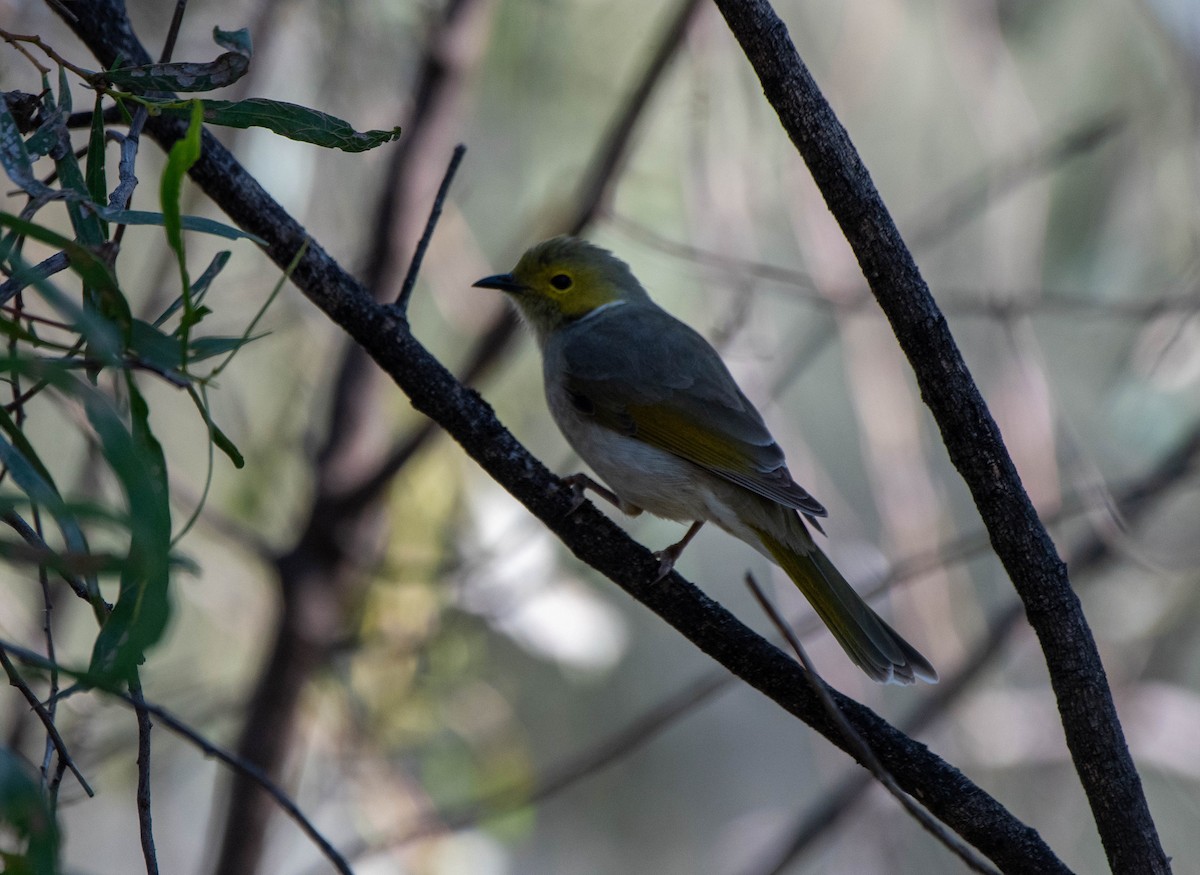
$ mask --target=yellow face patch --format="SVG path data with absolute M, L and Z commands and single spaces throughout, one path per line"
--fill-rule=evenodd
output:
M 551 303 L 563 316 L 570 318 L 584 315 L 598 307 L 624 297 L 621 288 L 608 277 L 603 270 L 581 258 L 552 252 L 542 253 L 534 250 L 524 256 L 513 271 L 513 275 L 526 289 L 525 293 Z

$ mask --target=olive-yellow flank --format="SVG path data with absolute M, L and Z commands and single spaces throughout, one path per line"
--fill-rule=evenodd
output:
M 578 474 L 572 482 L 589 486 L 631 515 L 645 510 L 657 516 L 692 524 L 682 541 L 662 552 L 664 576 L 702 523 L 709 521 L 754 547 L 779 565 L 797 585 L 852 660 L 876 681 L 905 684 L 937 680 L 936 670 L 861 599 L 814 541 L 808 526 L 821 530 L 816 518 L 826 516 L 825 508 L 791 478 L 781 449 L 712 346 L 695 331 L 654 304 L 627 265 L 607 251 L 574 237 L 556 237 L 531 247 L 510 273 L 485 277 L 473 285 L 506 292 L 534 332 L 542 353 L 546 398 L 552 415 L 567 440 L 612 492 Z

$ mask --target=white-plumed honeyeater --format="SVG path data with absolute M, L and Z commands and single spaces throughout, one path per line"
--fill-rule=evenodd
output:
M 709 521 L 754 547 L 781 567 L 797 585 L 852 660 L 876 681 L 905 684 L 938 679 L 933 667 L 862 600 L 815 542 L 808 526 L 821 530 L 816 518 L 826 516 L 825 508 L 791 478 L 782 452 L 756 409 L 741 391 L 717 352 L 701 335 L 654 304 L 627 265 L 607 251 L 572 237 L 555 237 L 529 249 L 510 273 L 485 277 L 473 285 L 506 292 L 534 332 L 543 355 L 545 392 L 552 416 L 572 447 L 611 489 L 611 493 L 579 474 L 571 481 L 589 486 L 631 515 L 645 510 L 657 516 L 693 524 L 681 542 L 662 552 L 664 575 L 702 523 Z

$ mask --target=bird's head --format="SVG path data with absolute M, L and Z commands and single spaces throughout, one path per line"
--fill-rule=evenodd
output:
M 607 251 L 578 238 L 559 236 L 539 243 L 528 249 L 510 273 L 486 277 L 474 283 L 475 287 L 498 289 L 509 295 L 542 342 L 554 331 L 583 317 L 606 305 L 624 301 L 648 301 L 647 294 L 625 263 Z

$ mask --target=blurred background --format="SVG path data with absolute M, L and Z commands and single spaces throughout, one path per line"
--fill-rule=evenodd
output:
M 749 568 L 794 621 L 826 679 L 916 735 L 1027 822 L 1078 872 L 1102 871 L 1106 863 L 1064 744 L 1040 652 L 856 263 L 716 9 L 704 2 L 516 0 L 216 2 L 189 6 L 174 58 L 210 60 L 212 28 L 250 27 L 256 50 L 249 75 L 221 97 L 262 96 L 314 106 L 367 129 L 404 125 L 401 141 L 361 155 L 326 151 L 257 130 L 215 133 L 324 248 L 387 298 L 394 296 L 455 143 L 469 146 L 411 303 L 415 334 L 451 368 L 468 376 L 519 439 L 560 474 L 579 469 L 544 408 L 538 356 L 496 295 L 469 287 L 479 276 L 509 269 L 529 243 L 574 227 L 627 260 L 658 302 L 713 340 L 785 449 L 794 475 L 829 508 L 829 554 L 944 676 L 941 687 L 898 689 L 871 685 L 815 625 L 795 588 L 753 551 L 709 526 L 686 552 L 677 569 L 765 634 L 771 629 L 740 581 Z M 578 561 L 360 359 L 328 320 L 289 286 L 264 317 L 270 334 L 244 351 L 210 394 L 216 418 L 247 456 L 242 472 L 219 460 L 206 510 L 181 547 L 200 569 L 175 581 L 172 627 L 143 670 L 146 693 L 222 744 L 264 763 L 360 873 L 942 873 L 963 868 L 877 787 L 855 792 L 860 769 L 816 734 L 719 669 L 672 630 Z M 814 3 L 776 0 L 800 52 L 854 140 L 945 314 L 1083 599 L 1166 850 L 1183 870 L 1200 852 L 1200 587 L 1200 437 L 1200 154 L 1200 5 L 1188 0 L 882 0 Z M 166 873 L 309 873 L 328 867 L 297 827 L 187 743 L 156 729 L 153 806 L 159 859 Z M 133 715 L 95 695 L 65 700 L 58 722 L 98 799 L 64 783 L 61 807 L 68 870 L 103 875 L 139 871 Z M 203 492 L 207 449 L 186 396 L 148 383 L 175 490 L 177 526 Z M 239 333 L 276 284 L 278 271 L 244 241 L 208 296 L 213 332 Z M 152 310 L 173 271 L 157 228 L 130 228 L 119 265 L 123 287 Z M 37 34 L 84 67 L 96 62 L 41 2 L 0 0 L 6 29 Z M 35 647 L 42 619 L 26 580 L 7 570 L 0 584 L 0 636 Z M 57 617 L 60 660 L 86 662 L 95 625 L 85 605 L 63 598 Z M 158 54 L 174 4 L 129 0 L 130 16 L 149 51 Z M 14 691 L 0 710 L 8 743 L 37 752 L 42 740 Z M 63 440 L 58 482 L 77 495 L 91 489 L 87 449 Z M 681 527 L 640 517 L 623 524 L 655 550 L 678 539 Z M 39 90 L 31 67 L 11 49 L 0 55 L 5 89 Z M 135 207 L 154 208 L 160 151 L 145 146 Z M 198 273 L 224 242 L 193 234 L 188 245 Z M 194 190 L 185 212 L 218 215 Z

